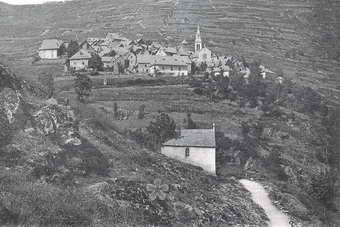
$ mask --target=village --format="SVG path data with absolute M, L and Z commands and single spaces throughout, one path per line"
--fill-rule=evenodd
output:
M 218 75 L 229 76 L 230 68 L 230 63 L 236 64 L 244 74 L 246 79 L 249 74 L 248 69 L 243 65 L 241 61 L 237 61 L 231 56 L 219 56 L 215 54 L 203 43 L 199 26 L 198 24 L 194 45 L 191 44 L 184 40 L 177 46 L 165 46 L 160 44 L 160 42 L 140 39 L 136 40 L 132 40 L 115 33 L 108 33 L 105 38 L 89 38 L 81 42 L 73 41 L 64 41 L 57 39 L 48 39 L 43 41 L 39 49 L 39 57 L 46 62 L 58 59 L 65 59 L 64 67 L 66 72 L 83 71 L 110 72 L 115 75 L 124 74 L 147 74 L 153 76 L 161 75 L 182 76 L 186 76 L 194 74 L 198 71 L 212 75 Z M 266 71 L 263 67 L 263 74 L 265 78 Z
M 109 84 L 110 79 L 118 76 L 130 78 L 140 75 L 152 78 L 163 78 L 167 77 L 180 78 L 198 78 L 202 77 L 209 78 L 225 78 L 224 81 L 229 81 L 231 73 L 236 70 L 238 75 L 242 77 L 245 84 L 249 84 L 250 69 L 246 62 L 231 56 L 219 56 L 215 54 L 205 45 L 201 36 L 200 25 L 197 25 L 194 44 L 190 44 L 185 39 L 177 46 L 164 46 L 157 42 L 140 39 L 136 40 L 131 40 L 115 33 L 108 33 L 106 38 L 89 38 L 81 42 L 72 41 L 68 42 L 56 39 L 43 40 L 39 52 L 40 60 L 46 62 L 64 59 L 64 76 L 69 77 L 76 73 L 84 73 L 100 79 L 101 83 L 105 86 Z M 199 166 L 212 175 L 216 175 L 216 139 L 215 122 L 211 121 L 210 125 L 205 125 L 205 128 L 199 128 L 181 129 L 182 125 L 177 129 L 180 133 L 179 137 L 163 142 L 160 150 L 162 154 L 180 161 Z M 105 113 L 113 112 L 113 121 L 127 122 L 136 120 L 132 115 L 140 115 L 136 112 L 118 107 L 116 102 L 112 109 L 105 106 L 98 107 Z M 266 79 L 267 74 L 274 75 L 275 73 L 259 64 L 261 78 Z M 231 159 L 239 163 L 239 159 L 233 154 Z M 217 89 L 218 85 L 214 85 L 217 94 L 223 92 Z M 173 104 L 177 109 L 184 107 L 179 104 Z M 282 83 L 283 78 L 279 76 L 277 82 Z M 190 115 L 191 110 L 185 110 Z M 132 128 L 123 128 L 127 131 Z M 220 86 L 225 83 L 221 81 Z M 215 94 L 210 94 L 211 98 Z M 128 106 L 133 105 L 129 102 Z

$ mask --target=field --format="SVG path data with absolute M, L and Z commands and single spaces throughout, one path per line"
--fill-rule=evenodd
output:
M 91 99 L 88 105 L 101 112 L 106 115 L 107 119 L 114 121 L 115 125 L 119 126 L 122 131 L 130 129 L 134 129 L 146 127 L 160 112 L 168 113 L 176 122 L 176 124 L 183 126 L 183 121 L 188 113 L 192 113 L 192 119 L 202 128 L 211 128 L 213 123 L 219 126 L 219 130 L 233 137 L 238 137 L 240 134 L 240 125 L 237 123 L 257 113 L 252 110 L 240 117 L 235 118 L 236 104 L 227 101 L 216 103 L 212 103 L 206 97 L 197 95 L 186 85 L 176 85 L 158 86 L 148 86 L 116 87 L 110 87 L 95 89 L 92 94 Z M 114 120 L 113 113 L 114 103 L 116 103 L 120 109 L 126 110 L 135 114 L 128 119 L 124 120 Z M 141 120 L 137 119 L 136 113 L 141 105 L 145 105 L 146 117 Z M 60 96 L 64 98 L 67 97 L 73 99 L 74 95 L 72 91 L 61 92 Z

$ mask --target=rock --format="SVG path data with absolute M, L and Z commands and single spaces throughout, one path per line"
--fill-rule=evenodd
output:
M 283 206 L 288 209 L 290 213 L 304 220 L 305 220 L 309 219 L 310 213 L 308 209 L 295 197 L 292 195 L 287 193 L 283 193 L 280 201 Z
M 0 65 L 0 129 L 1 127 L 0 134 L 0 147 L 4 146 L 10 143 L 12 135 L 17 129 L 21 128 L 23 121 L 22 115 L 23 111 L 22 112 L 23 107 L 20 81 L 16 77 L 16 76 L 7 70 L 4 66 Z
M 79 146 L 81 142 L 79 135 L 79 130 L 77 126 L 77 122 L 72 112 L 70 115 L 70 111 L 68 107 L 57 104 L 55 104 L 56 100 L 50 100 L 46 106 L 44 106 L 34 114 L 34 118 L 36 123 L 36 128 L 38 132 L 46 136 L 52 135 L 56 135 L 60 142 L 60 143 L 65 145 L 68 144 Z

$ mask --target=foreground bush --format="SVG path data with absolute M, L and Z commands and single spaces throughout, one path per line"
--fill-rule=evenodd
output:
M 96 201 L 89 195 L 87 195 L 76 189 L 62 189 L 45 183 L 31 182 L 19 173 L 14 173 L 2 172 L 0 175 L 1 180 L 0 185 L 1 192 L 0 195 L 0 225 L 10 224 L 19 225 L 40 225 L 44 226 L 51 225 L 86 225 L 90 224 L 98 205 Z

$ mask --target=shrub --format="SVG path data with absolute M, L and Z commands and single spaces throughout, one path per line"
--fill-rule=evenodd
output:
M 46 92 L 46 96 L 48 99 L 52 97 L 54 93 L 54 79 L 52 74 L 48 73 L 43 73 L 39 75 L 38 80 L 41 86 L 42 86 L 42 90 L 43 90 L 45 94 Z
M 11 173 L 5 172 L 1 172 L 0 177 L 1 178 L 0 185 L 1 190 L 0 197 L 0 213 L 2 214 L 0 217 L 0 225 L 6 225 L 10 224 L 15 225 L 39 225 L 43 226 L 56 225 L 71 225 L 75 226 L 84 225 L 89 225 L 92 221 L 94 215 L 98 206 L 97 202 L 90 196 L 79 190 L 73 189 L 62 189 L 48 184 L 34 183 L 30 181 L 23 175 L 17 172 Z
M 86 98 L 88 98 L 90 96 L 92 88 L 92 82 L 90 78 L 88 76 L 77 73 L 74 85 L 74 88 L 77 95 L 79 101 L 83 103 L 85 102 Z

